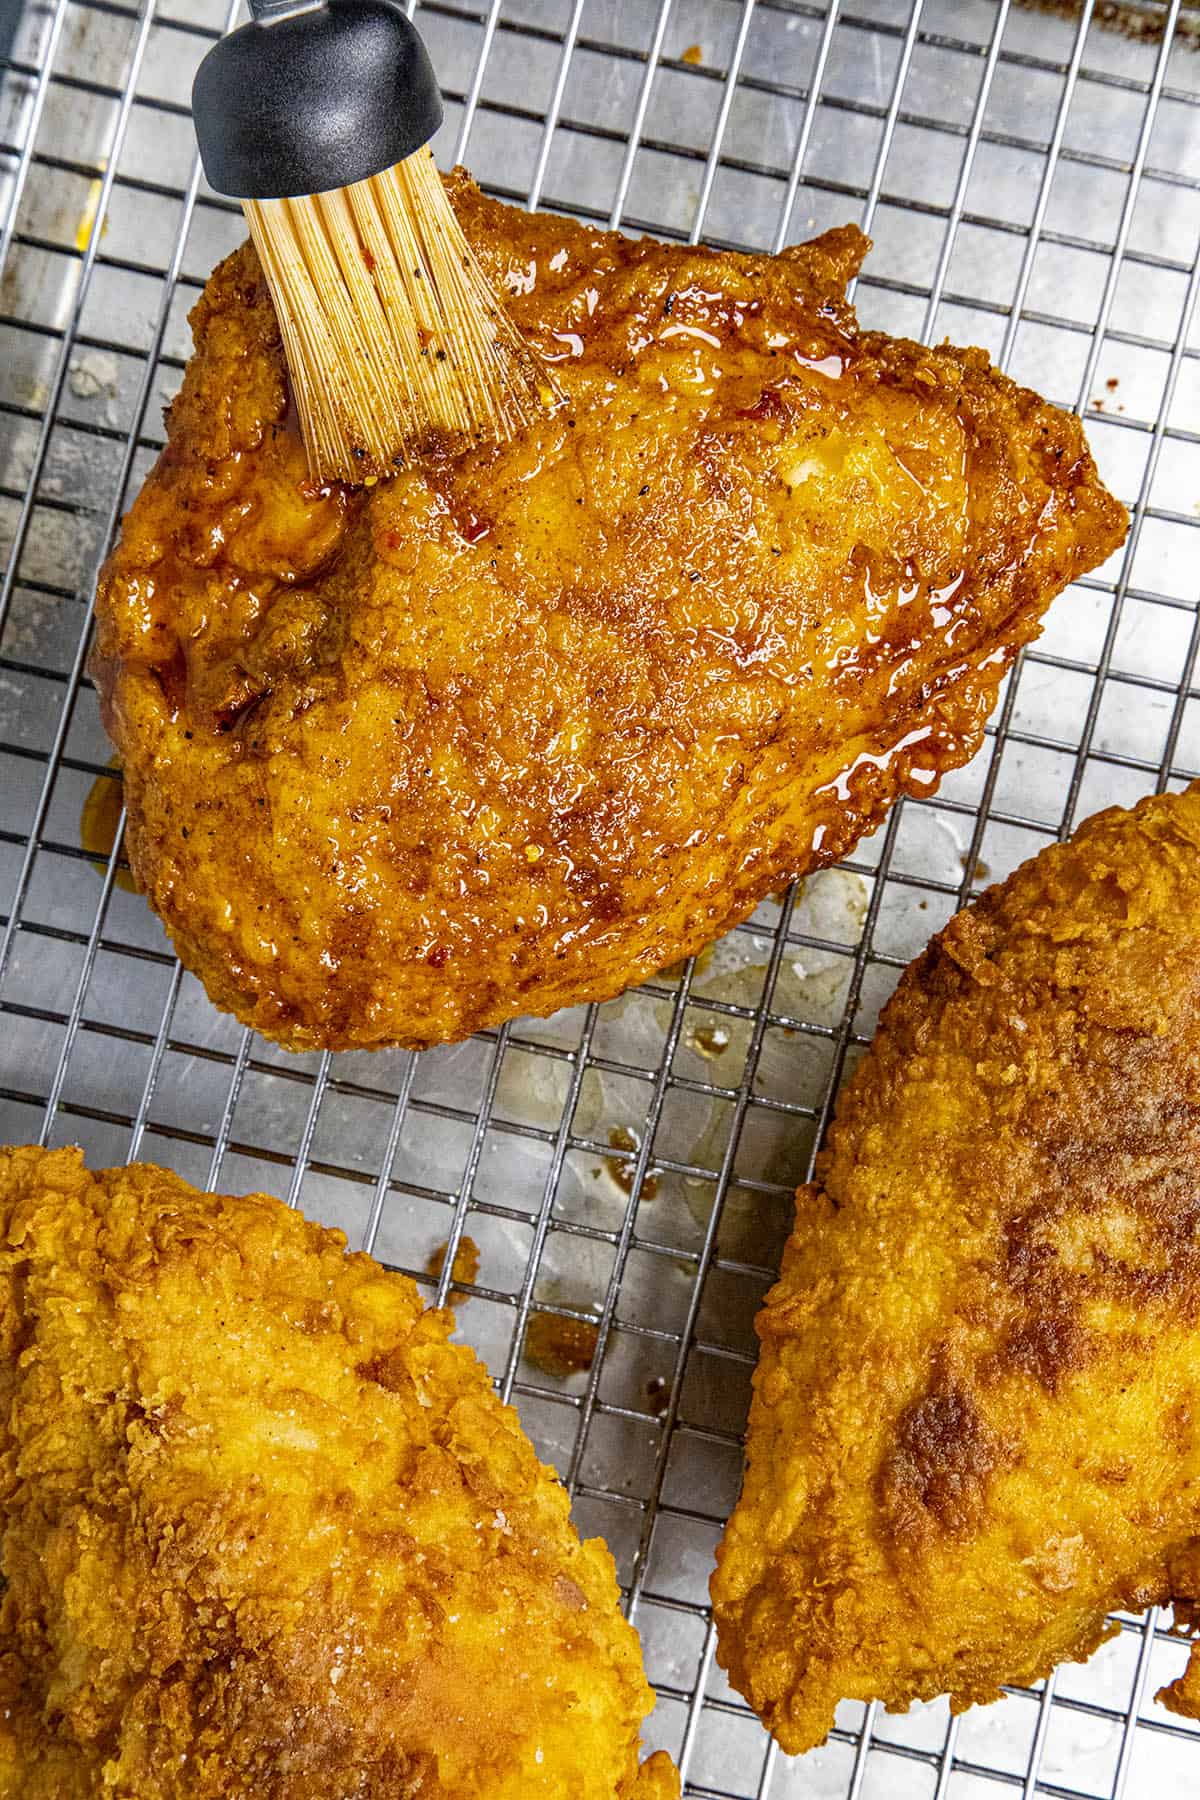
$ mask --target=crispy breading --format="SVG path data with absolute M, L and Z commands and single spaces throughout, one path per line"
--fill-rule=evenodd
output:
M 598 1539 L 581 1544 L 570 1525 L 567 1497 L 469 1350 L 449 1343 L 450 1315 L 423 1309 L 416 1287 L 270 1198 L 212 1196 L 149 1164 L 88 1174 L 78 1151 L 0 1150 L 0 1466 L 4 1592 L 0 1612 L 0 1794 L 25 1800 L 405 1800 L 672 1800 L 679 1781 L 665 1756 L 638 1765 L 638 1728 L 651 1703 L 633 1631 L 620 1617 L 612 1559 Z
M 851 226 L 773 258 L 635 241 L 488 201 L 460 174 L 450 188 L 465 229 L 522 332 L 554 365 L 566 402 L 509 443 L 452 459 L 431 442 L 414 466 L 366 491 L 308 487 L 274 315 L 253 252 L 243 247 L 217 269 L 192 316 L 197 349 L 169 418 L 169 444 L 133 508 L 99 586 L 96 679 L 125 774 L 129 856 L 138 881 L 215 1003 L 292 1048 L 428 1044 L 615 993 L 707 943 L 789 878 L 841 858 L 902 791 L 924 794 L 975 750 L 1004 672 L 1055 594 L 1118 545 L 1127 520 L 1099 482 L 1079 424 L 997 374 L 981 350 L 932 349 L 858 330 L 843 289 L 869 246 Z
M 948 1692 L 954 1709 L 1000 1697 L 1001 1683 L 1031 1684 L 1063 1660 L 1083 1659 L 1110 1633 L 1106 1613 L 1176 1599 L 1187 1623 L 1200 1587 L 1200 787 L 1091 818 L 1069 843 L 1050 847 L 954 919 L 904 975 L 871 1047 L 842 1094 L 814 1184 L 799 1193 L 795 1230 L 758 1325 L 762 1346 L 749 1428 L 744 1492 L 722 1543 L 713 1588 L 721 1664 L 788 1751 L 822 1742 L 841 1698 L 880 1699 L 893 1708 Z M 1194 1651 L 1187 1674 L 1163 1695 L 1166 1705 L 1200 1717 L 1200 1658 Z

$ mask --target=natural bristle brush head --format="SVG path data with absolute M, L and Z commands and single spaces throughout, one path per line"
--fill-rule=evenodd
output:
M 442 108 L 432 67 L 414 27 L 393 0 L 331 0 L 301 8 L 286 0 L 252 0 L 253 22 L 215 44 L 198 70 L 192 108 L 205 171 L 215 189 L 239 196 L 275 304 L 311 472 L 315 477 L 362 483 L 399 468 L 414 445 L 433 431 L 456 446 L 480 439 L 506 437 L 558 397 L 549 373 L 513 327 L 461 230 L 427 144 L 441 122 Z
M 507 318 L 459 226 L 430 151 L 424 148 L 389 170 L 346 188 L 300 198 L 243 202 L 251 233 L 275 302 L 311 470 L 323 477 L 362 483 L 403 465 L 406 449 L 434 430 L 456 446 L 482 438 L 505 439 L 555 397 L 549 375 Z

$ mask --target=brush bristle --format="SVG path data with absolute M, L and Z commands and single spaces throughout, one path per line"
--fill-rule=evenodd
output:
M 244 202 L 245 216 L 275 303 L 311 474 L 360 484 L 402 467 L 413 445 L 433 430 L 458 446 L 482 439 L 504 439 L 558 398 L 551 375 L 509 321 L 461 230 L 433 160 L 426 148 L 386 172 L 348 188 L 299 198 Z

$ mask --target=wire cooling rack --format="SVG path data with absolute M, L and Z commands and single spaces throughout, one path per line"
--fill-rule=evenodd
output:
M 1127 547 L 1053 607 L 1044 636 L 1010 681 L 982 752 L 931 800 L 904 804 L 848 864 L 770 902 L 711 952 L 608 1005 L 525 1022 L 436 1053 L 288 1057 L 214 1012 L 120 872 L 81 841 L 81 809 L 116 783 L 85 668 L 94 569 L 161 440 L 160 414 L 188 353 L 186 314 L 214 261 L 242 236 L 239 211 L 203 186 L 186 105 L 195 62 L 232 17 L 223 0 L 56 0 L 26 7 L 0 70 L 0 915 L 0 1137 L 82 1143 L 94 1164 L 151 1157 L 204 1184 L 275 1191 L 458 1303 L 460 1324 L 571 1488 L 580 1525 L 608 1538 L 659 1697 L 650 1735 L 678 1755 L 692 1796 L 995 1800 L 1001 1795 L 1156 1796 L 1200 1789 L 1200 1742 L 1151 1698 L 1183 1661 L 1163 1616 L 1130 1619 L 1092 1662 L 953 1722 L 941 1703 L 898 1717 L 846 1704 L 828 1746 L 796 1762 L 779 1755 L 717 1671 L 705 1589 L 714 1546 L 737 1489 L 757 1311 L 837 1087 L 903 965 L 968 895 L 1096 808 L 1200 775 L 1200 327 L 1200 70 L 1194 9 L 1176 3 L 1025 10 L 1004 1 L 802 0 L 428 0 L 419 18 L 448 94 L 441 158 L 467 160 L 505 197 L 676 239 L 771 247 L 853 217 L 877 240 L 856 297 L 865 320 L 895 331 L 983 344 L 1016 375 L 1086 415 L 1102 472 L 1136 512 Z M 525 1353 L 534 1313 L 580 1322 L 598 1337 L 590 1367 L 550 1375 Z M 481 1253 L 474 1281 L 452 1281 L 453 1252 L 468 1235 Z

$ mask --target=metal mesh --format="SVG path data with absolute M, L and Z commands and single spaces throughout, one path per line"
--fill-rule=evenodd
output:
M 94 1164 L 151 1157 L 202 1183 L 276 1191 L 446 1297 L 540 1448 L 570 1483 L 580 1524 L 610 1543 L 660 1700 L 649 1734 L 678 1755 L 692 1796 L 988 1800 L 1004 1791 L 1075 1797 L 1193 1792 L 1200 1778 L 1197 1734 L 1152 1701 L 1183 1660 L 1161 1617 L 1129 1618 L 1092 1662 L 953 1722 L 941 1703 L 898 1718 L 846 1704 L 828 1746 L 796 1762 L 778 1755 L 717 1670 L 705 1591 L 714 1545 L 737 1489 L 757 1311 L 835 1093 L 903 965 L 967 896 L 1096 808 L 1200 775 L 1200 321 L 1200 66 L 1192 7 L 1124 7 L 1125 33 L 1101 26 L 1113 7 L 1028 11 L 1005 0 L 830 0 L 499 0 L 421 5 L 420 22 L 448 92 L 441 156 L 469 160 L 506 197 L 676 239 L 768 247 L 858 217 L 877 241 L 856 298 L 866 321 L 890 330 L 985 344 L 1013 374 L 1087 415 L 1101 471 L 1136 512 L 1126 548 L 1054 606 L 1044 636 L 1011 677 L 982 752 L 930 800 L 905 803 L 849 863 L 771 901 L 713 951 L 620 999 L 422 1055 L 287 1056 L 216 1013 L 174 962 L 146 905 L 81 847 L 79 815 L 92 784 L 115 780 L 84 665 L 94 568 L 161 441 L 160 405 L 176 388 L 188 347 L 186 312 L 214 261 L 242 236 L 239 211 L 203 186 L 186 106 L 195 61 L 230 19 L 225 0 L 56 0 L 26 8 L 0 72 L 0 901 L 0 1138 L 82 1143 Z M 600 1338 L 590 1369 L 552 1377 L 524 1354 L 534 1312 L 594 1322 Z M 470 1234 L 482 1258 L 473 1283 L 426 1274 L 431 1252 Z

